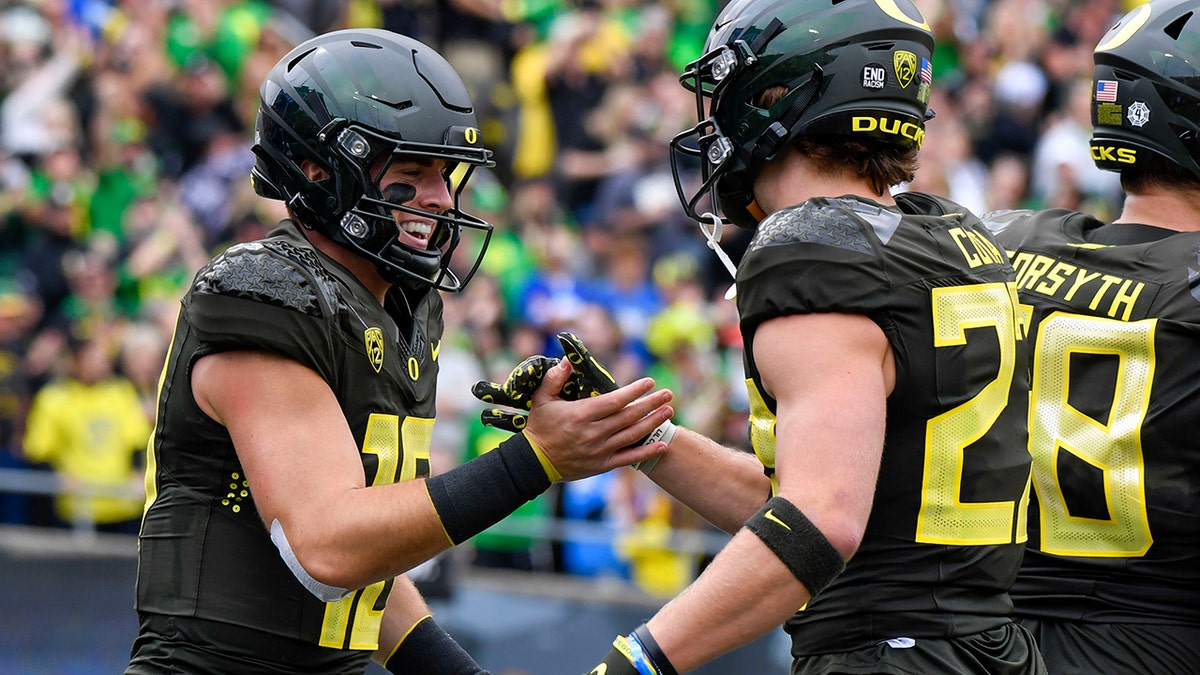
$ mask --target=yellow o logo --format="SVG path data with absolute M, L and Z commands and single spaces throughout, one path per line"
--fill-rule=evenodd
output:
M 407 364 L 408 366 L 408 374 L 413 381 L 417 381 L 419 377 L 420 373 L 419 365 L 415 357 L 410 357 Z
M 1150 19 L 1152 13 L 1149 5 L 1143 5 L 1138 8 L 1128 17 L 1128 21 L 1123 25 L 1115 26 L 1112 36 L 1104 40 L 1095 48 L 1095 52 L 1105 51 L 1119 46 L 1124 43 Z
M 478 129 L 471 127 L 469 127 L 464 130 L 464 137 L 466 141 L 470 144 L 475 145 L 478 141 Z
M 884 13 L 901 22 L 927 31 L 932 31 L 926 20 L 922 16 L 922 22 L 918 22 L 904 13 L 898 6 L 895 0 L 875 0 L 876 3 Z

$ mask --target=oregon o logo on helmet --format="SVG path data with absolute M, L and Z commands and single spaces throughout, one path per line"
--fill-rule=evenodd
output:
M 919 22 L 913 18 L 908 16 L 897 4 L 896 0 L 875 0 L 876 5 L 887 15 L 901 22 L 918 28 L 927 31 L 932 31 L 927 21 L 923 19 Z
M 1106 51 L 1122 45 L 1140 29 L 1151 17 L 1151 8 L 1145 4 L 1134 11 L 1125 25 L 1118 24 L 1111 29 L 1112 37 L 1103 40 L 1093 51 L 1097 52 Z
M 851 119 L 852 127 L 852 132 L 861 133 L 879 132 L 883 134 L 903 137 L 912 140 L 919 148 L 923 143 L 925 131 L 919 124 L 902 120 L 883 117 L 856 116 Z
M 464 130 L 464 138 L 466 142 L 472 145 L 476 144 L 478 141 L 478 130 L 473 127 L 466 127 Z

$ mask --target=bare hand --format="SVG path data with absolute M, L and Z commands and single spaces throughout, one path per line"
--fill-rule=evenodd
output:
M 668 404 L 673 398 L 672 391 L 665 389 L 652 392 L 654 379 L 644 378 L 610 392 L 574 401 L 560 399 L 558 393 L 569 378 L 572 371 L 568 360 L 564 359 L 547 372 L 541 385 L 534 394 L 525 433 L 529 440 L 543 452 L 565 480 L 575 480 L 652 458 L 665 452 L 666 444 L 661 442 L 640 446 L 634 445 L 675 413 Z

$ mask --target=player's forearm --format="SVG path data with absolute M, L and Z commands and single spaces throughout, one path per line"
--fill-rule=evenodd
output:
M 660 487 L 714 525 L 730 533 L 736 532 L 742 525 L 770 496 L 770 481 L 764 473 L 763 466 L 753 454 L 725 447 L 698 433 L 679 427 L 668 449 L 649 475 Z
M 750 532 L 742 532 L 730 542 L 695 582 L 658 612 L 647 624 L 657 643 L 680 673 L 687 672 L 761 636 L 776 628 L 810 598 L 805 589 L 770 550 Z M 703 641 L 695 639 L 697 635 L 707 636 Z
M 320 584 L 347 589 L 360 588 L 380 580 L 396 576 L 483 531 L 547 489 L 551 482 L 536 452 L 522 435 L 518 433 L 490 452 L 433 478 L 351 490 L 322 506 L 306 505 L 306 516 L 277 527 L 286 534 L 285 559 L 290 548 L 304 572 Z M 291 528 L 293 523 L 303 524 L 296 535 Z M 273 532 L 278 547 L 281 543 L 280 532 Z M 293 565 L 293 572 L 302 575 Z

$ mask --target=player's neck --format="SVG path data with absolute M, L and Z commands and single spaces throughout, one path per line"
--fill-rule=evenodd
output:
M 1127 194 L 1121 214 L 1114 222 L 1119 223 L 1137 223 L 1180 231 L 1200 231 L 1200 191 L 1171 189 L 1156 187 L 1137 194 L 1131 193 Z
M 766 165 L 755 184 L 754 190 L 756 201 L 766 214 L 803 202 L 811 197 L 837 197 L 845 195 L 855 195 L 887 206 L 896 203 L 888 191 L 881 195 L 876 195 L 869 182 L 848 170 L 833 170 L 828 166 L 814 161 L 798 152 L 793 151 L 784 154 L 776 160 Z
M 320 233 L 313 230 L 304 230 L 305 234 L 314 246 L 350 271 L 378 300 L 382 307 L 387 290 L 391 287 L 389 283 L 383 279 L 373 263 L 351 252 Z

